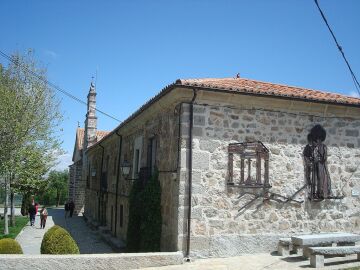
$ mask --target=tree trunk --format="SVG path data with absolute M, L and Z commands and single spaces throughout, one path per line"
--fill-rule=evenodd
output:
M 57 198 L 56 207 L 58 207 L 60 202 L 60 192 L 61 191 L 57 190 Z
M 16 226 L 15 225 L 15 209 L 14 196 L 14 192 L 12 191 L 11 190 L 10 197 L 11 212 L 10 225 L 12 227 Z
M 5 177 L 5 195 L 4 212 L 4 235 L 8 235 L 9 234 L 8 223 L 8 192 L 9 192 L 8 185 L 8 179 L 9 178 Z

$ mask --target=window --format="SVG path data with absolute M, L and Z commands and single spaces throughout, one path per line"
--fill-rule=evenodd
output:
M 88 171 L 86 179 L 86 184 L 87 188 L 90 188 L 90 181 L 91 173 L 91 169 L 90 160 L 88 163 Z
M 120 205 L 120 227 L 123 227 L 123 205 Z
M 156 164 L 156 145 L 157 147 L 156 137 L 153 137 L 148 140 L 148 144 L 147 161 L 147 166 L 150 170 L 150 171 L 151 176 L 154 172 L 154 171 Z
M 117 174 L 116 173 L 117 165 L 117 158 L 115 155 L 113 166 L 113 175 Z
M 142 136 L 140 136 L 135 139 L 134 146 L 133 164 L 132 169 L 133 167 L 132 174 L 132 178 L 138 178 L 138 176 L 140 169 L 141 163 L 142 145 Z
M 135 151 L 135 162 L 134 167 L 135 175 L 138 175 L 139 169 L 139 165 L 140 151 L 141 150 L 137 149 Z
M 110 158 L 108 154 L 106 157 L 106 159 L 104 171 L 107 172 L 109 168 L 109 160 Z
M 114 211 L 114 207 L 112 204 L 111 209 L 111 222 L 110 231 L 113 231 L 113 219 Z

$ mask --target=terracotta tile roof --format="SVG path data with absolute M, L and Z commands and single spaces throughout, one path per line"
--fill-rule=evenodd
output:
M 79 149 L 83 149 L 83 145 L 84 133 L 85 132 L 84 128 L 77 128 L 76 134 L 77 138 L 77 145 Z M 104 131 L 98 130 L 96 131 L 97 141 L 99 141 L 104 137 L 110 133 L 109 131 Z
M 97 141 L 101 140 L 101 139 L 110 133 L 110 131 L 104 131 L 98 130 L 97 132 L 96 130 Z
M 260 95 L 282 97 L 297 99 L 303 99 L 311 101 L 317 101 L 330 103 L 347 104 L 360 105 L 360 98 L 351 97 L 340 94 L 326 92 L 322 91 L 303 88 L 284 85 L 271 83 L 239 78 L 206 78 L 204 79 L 181 79 L 176 81 L 176 84 L 181 85 L 205 88 L 221 90 Z
M 174 88 L 179 87 L 200 88 L 204 90 L 212 90 L 228 92 L 232 92 L 255 95 L 285 98 L 334 104 L 360 107 L 360 98 L 351 97 L 339 94 L 322 91 L 284 85 L 253 80 L 242 78 L 205 78 L 203 79 L 178 79 L 173 83 L 166 86 L 156 95 L 150 99 L 137 110 L 121 123 L 113 130 L 105 135 L 102 139 L 105 139 L 140 114 L 154 103 L 161 99 L 162 97 L 171 92 Z M 89 148 L 91 148 L 97 145 L 101 139 L 98 139 L 96 143 Z

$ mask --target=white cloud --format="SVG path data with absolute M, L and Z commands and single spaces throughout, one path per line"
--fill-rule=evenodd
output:
M 354 91 L 352 91 L 348 94 L 352 97 L 359 97 L 359 93 Z
M 51 58 L 56 59 L 58 56 L 59 55 L 55 52 L 51 50 L 45 50 L 44 53 L 45 55 L 50 57 Z
M 69 168 L 67 167 L 72 164 L 72 155 L 70 154 L 63 154 L 58 156 L 56 162 L 58 163 L 51 169 L 54 170 L 61 171 Z

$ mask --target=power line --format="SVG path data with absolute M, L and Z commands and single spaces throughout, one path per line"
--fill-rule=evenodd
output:
M 62 93 L 72 99 L 82 104 L 87 106 L 87 102 L 84 101 L 71 94 L 67 91 L 63 89 L 51 82 L 41 76 L 20 63 L 16 60 L 3 52 L 0 49 L 0 55 L 17 66 L 24 69 L 37 79 L 49 85 L 56 90 Z M 121 122 L 120 120 L 101 110 L 96 108 L 94 108 L 96 111 L 116 121 Z
M 338 49 L 340 52 L 351 74 L 355 87 L 358 92 L 358 93 L 360 97 L 360 84 L 356 77 L 356 76 L 351 67 L 344 53 L 342 48 L 339 44 L 336 38 L 334 33 L 331 28 L 326 18 L 319 5 L 318 0 L 314 0 L 315 3 L 324 21 L 334 40 Z

